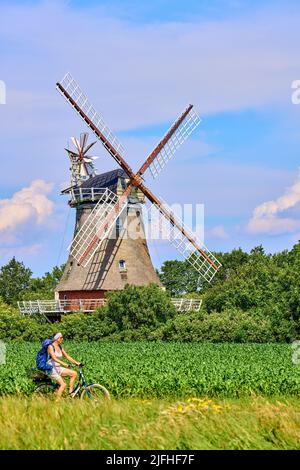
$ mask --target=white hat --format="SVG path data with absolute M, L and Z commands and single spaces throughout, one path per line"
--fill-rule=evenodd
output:
M 60 333 L 55 334 L 53 338 L 54 340 L 55 341 L 64 335 L 61 334 L 63 333 L 58 332 Z

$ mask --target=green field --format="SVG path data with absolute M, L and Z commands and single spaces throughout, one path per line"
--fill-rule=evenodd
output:
M 0 449 L 178 449 L 300 449 L 300 365 L 293 365 L 291 346 L 284 344 L 260 344 L 134 343 L 83 343 L 65 342 L 65 349 L 72 355 L 86 364 L 85 374 L 90 381 L 100 382 L 111 391 L 112 401 L 99 404 L 66 398 L 57 403 L 50 399 L 32 398 L 33 385 L 26 373 L 27 369 L 35 366 L 35 356 L 40 347 L 40 343 L 7 343 L 7 363 L 0 367 Z
M 300 365 L 293 365 L 291 346 L 286 344 L 245 344 L 155 343 L 86 343 L 65 342 L 65 349 L 72 355 L 86 364 L 85 373 L 90 381 L 99 382 L 108 388 L 114 398 L 140 398 L 177 399 L 189 397 L 233 398 L 257 395 L 268 397 L 283 396 L 300 396 Z M 0 395 L 15 394 L 17 393 L 31 395 L 33 384 L 27 377 L 26 370 L 35 365 L 35 356 L 40 347 L 40 343 L 9 343 L 7 347 L 7 364 L 0 366 Z
M 145 400 L 134 398 L 113 400 L 100 405 L 78 400 L 63 400 L 58 403 L 41 399 L 0 397 L 0 449 L 154 449 L 158 450 L 167 449 L 183 450 L 206 449 L 300 449 L 300 398 L 278 399 L 255 398 L 237 399 L 198 399 L 192 398 L 178 401 L 156 400 Z

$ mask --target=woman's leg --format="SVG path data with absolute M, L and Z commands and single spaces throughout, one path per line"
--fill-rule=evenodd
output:
M 61 398 L 62 394 L 64 391 L 66 387 L 66 384 L 62 378 L 63 377 L 58 377 L 54 380 L 59 384 L 59 387 L 56 393 L 57 398 Z
M 78 374 L 76 371 L 67 369 L 63 369 L 61 376 L 66 377 L 70 377 L 69 391 L 70 395 L 73 391 L 75 382 L 78 375 Z

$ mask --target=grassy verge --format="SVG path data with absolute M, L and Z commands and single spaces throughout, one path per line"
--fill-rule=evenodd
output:
M 300 398 L 273 398 L 269 400 L 259 397 L 240 399 L 211 400 L 204 398 L 192 398 L 181 401 L 126 399 L 115 400 L 99 405 L 64 399 L 58 403 L 42 399 L 4 397 L 0 399 L 0 449 L 156 449 L 176 449 L 180 450 L 197 449 L 300 449 Z

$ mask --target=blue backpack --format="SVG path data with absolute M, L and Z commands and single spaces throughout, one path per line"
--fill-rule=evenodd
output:
M 46 371 L 51 371 L 53 367 L 49 364 L 47 364 L 48 358 L 49 360 L 48 347 L 50 345 L 52 345 L 52 340 L 48 338 L 44 340 L 42 344 L 42 348 L 40 350 L 37 354 L 36 359 L 36 365 L 39 370 Z

